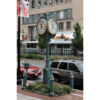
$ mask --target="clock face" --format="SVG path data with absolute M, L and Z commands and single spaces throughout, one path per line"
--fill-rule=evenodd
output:
M 37 31 L 39 35 L 43 35 L 45 33 L 47 26 L 46 21 L 42 19 L 40 19 L 40 20 L 37 24 Z
M 51 19 L 48 23 L 48 30 L 52 35 L 53 33 L 53 35 L 57 33 L 58 27 L 57 22 L 55 20 Z

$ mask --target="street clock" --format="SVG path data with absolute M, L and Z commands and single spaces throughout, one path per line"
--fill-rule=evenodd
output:
M 46 32 L 47 28 L 47 24 L 45 20 L 44 19 L 40 19 L 37 24 L 37 31 L 39 35 L 42 35 Z
M 51 15 L 48 13 L 46 14 L 44 14 L 44 17 L 43 15 L 37 23 L 37 26 L 36 26 L 38 34 L 41 38 L 46 39 L 48 38 L 49 40 L 54 37 L 55 37 L 56 34 L 58 30 L 58 25 L 56 21 L 52 18 L 51 19 Z
M 48 23 L 48 30 L 50 34 L 55 35 L 57 33 L 58 27 L 57 23 L 54 19 L 50 19 Z

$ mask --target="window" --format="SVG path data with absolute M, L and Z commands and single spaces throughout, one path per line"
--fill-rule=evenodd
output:
M 33 31 L 34 35 L 37 34 L 36 26 L 33 26 Z
M 55 4 L 58 4 L 58 0 L 55 0 Z
M 60 11 L 59 14 L 59 19 L 63 19 L 64 17 L 63 11 Z
M 41 5 L 41 0 L 38 0 L 38 7 L 42 6 Z
M 27 48 L 37 48 L 37 44 L 35 43 L 27 43 Z
M 69 44 L 68 46 L 63 46 L 63 48 L 70 48 Z
M 34 38 L 33 37 L 33 27 L 29 28 L 32 30 L 29 31 L 31 31 L 30 35 L 30 39 L 32 42 Z
M 51 68 L 57 68 L 59 63 L 60 62 L 54 62 L 51 64 Z
M 65 62 L 61 62 L 59 68 L 60 69 L 67 70 L 67 65 L 69 64 Z
M 35 8 L 35 0 L 32 0 L 32 8 Z
M 65 0 L 65 2 L 68 2 L 68 0 Z
M 64 0 L 60 0 L 61 4 L 63 1 Z
M 58 45 L 57 48 L 61 48 L 62 47 Z
M 67 9 L 67 19 L 72 18 L 72 10 L 71 9 Z
M 29 16 L 29 23 L 32 23 L 31 16 Z
M 38 14 L 37 16 L 37 20 L 38 22 L 40 18 L 40 14 Z
M 48 5 L 47 4 L 47 0 L 44 0 L 44 6 Z
M 26 24 L 26 17 L 23 17 L 23 24 Z
M 75 64 L 71 63 L 69 63 L 69 67 L 68 70 L 73 71 L 79 71 L 79 70 Z
M 50 0 L 50 5 L 52 5 L 52 0 Z
M 37 44 L 35 43 L 31 43 L 31 48 L 37 48 Z
M 66 29 L 71 29 L 71 22 L 66 22 Z
M 59 30 L 63 29 L 63 22 L 60 22 L 59 25 Z
M 53 12 L 53 16 L 55 20 L 57 19 L 56 16 L 56 12 Z
M 30 48 L 30 43 L 27 43 L 27 48 Z
M 37 22 L 37 15 L 34 15 L 34 22 Z

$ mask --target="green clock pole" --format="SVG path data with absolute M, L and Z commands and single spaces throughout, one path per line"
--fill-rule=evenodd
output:
M 53 25 L 49 31 L 49 23 L 53 20 L 54 21 L 54 19 L 51 18 L 50 14 L 48 13 L 46 14 L 44 14 L 44 17 L 43 15 L 39 21 L 38 21 L 37 26 L 37 30 L 40 37 L 44 39 L 46 43 L 46 64 L 44 69 L 43 70 L 43 83 L 46 84 L 50 85 L 50 77 L 52 73 L 52 71 L 49 64 L 49 45 L 50 39 L 54 37 L 55 36 L 58 29 L 56 28 L 56 29 L 55 33 L 49 32 L 52 30 L 54 30 L 54 25 L 52 24 L 50 25 Z M 44 30 L 45 31 L 41 33 L 42 28 L 43 27 L 39 25 L 41 24 L 38 24 L 39 23 L 44 23 L 45 25 Z M 57 25 L 56 20 L 55 22 L 57 27 L 59 26 Z
M 43 83 L 46 84 L 50 84 L 50 79 L 49 79 L 52 73 L 52 70 L 50 69 L 49 60 L 49 44 L 50 38 L 47 38 L 46 41 L 46 64 L 44 69 L 43 70 Z

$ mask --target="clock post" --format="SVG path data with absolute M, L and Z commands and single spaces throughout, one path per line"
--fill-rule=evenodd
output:
M 44 69 L 43 70 L 43 83 L 46 84 L 50 85 L 50 77 L 52 73 L 51 66 L 50 68 L 49 61 L 49 43 L 51 38 L 55 37 L 56 34 L 58 30 L 58 26 L 57 22 L 53 19 L 51 17 L 49 13 L 45 14 L 44 13 L 44 17 L 43 15 L 37 23 L 37 28 L 36 26 L 37 30 L 37 31 L 40 37 L 44 39 L 46 43 L 46 64 Z

